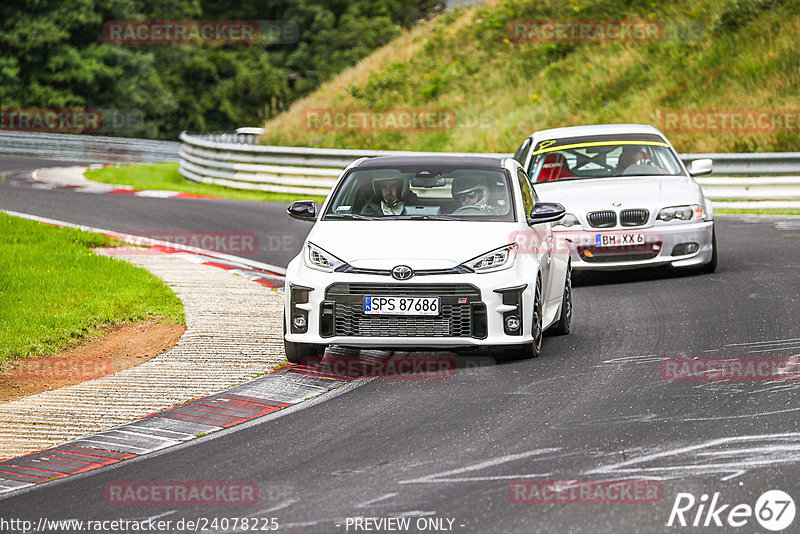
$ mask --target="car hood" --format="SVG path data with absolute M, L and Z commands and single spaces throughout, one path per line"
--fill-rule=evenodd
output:
M 316 223 L 308 237 L 309 241 L 355 267 L 375 269 L 390 269 L 398 265 L 407 265 L 414 269 L 436 269 L 453 267 L 491 250 L 514 242 L 516 223 L 498 222 L 379 220 L 365 221 L 321 221 Z
M 694 180 L 689 177 L 671 176 L 651 176 L 637 177 L 629 177 L 570 180 L 536 184 L 535 189 L 541 201 L 556 202 L 563 204 L 569 212 L 579 216 L 587 212 L 608 209 L 616 210 L 632 208 L 644 208 L 653 213 L 663 207 L 698 203 L 703 205 L 703 197 L 700 188 Z M 618 207 L 613 203 L 622 203 Z

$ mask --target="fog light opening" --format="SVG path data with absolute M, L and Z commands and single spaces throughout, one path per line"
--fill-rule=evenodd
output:
M 306 317 L 302 314 L 296 314 L 293 319 L 293 326 L 299 330 L 303 330 L 306 326 Z
M 693 254 L 699 251 L 699 244 L 695 242 L 689 242 L 685 243 L 682 243 L 675 245 L 672 251 L 672 256 L 680 256 Z
M 519 317 L 515 316 L 510 316 L 506 318 L 505 323 L 507 330 L 513 332 L 517 331 L 520 327 L 520 321 Z

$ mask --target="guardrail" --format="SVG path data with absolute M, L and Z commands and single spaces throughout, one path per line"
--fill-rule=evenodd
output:
M 441 152 L 421 152 L 399 151 L 332 149 L 256 145 L 252 134 L 222 134 L 198 136 L 184 132 L 180 136 L 180 172 L 184 177 L 199 182 L 216 184 L 235 188 L 307 194 L 326 195 L 343 169 L 353 161 L 365 157 L 412 155 L 441 155 Z M 456 153 L 463 155 L 488 155 L 478 154 Z M 490 154 L 500 157 L 508 154 Z
M 144 139 L 83 135 L 9 131 L 0 129 L 0 154 L 35 157 L 73 162 L 94 163 L 126 163 L 178 161 L 179 143 L 174 141 L 159 141 Z
M 192 135 L 185 132 L 180 135 L 180 142 L 82 135 L 24 132 L 0 130 L 0 154 L 17 155 L 86 163 L 107 163 L 179 161 L 182 176 L 195 181 L 236 188 L 317 195 L 326 195 L 343 168 L 361 157 L 401 155 L 434 155 L 442 153 L 429 152 L 330 149 L 255 145 L 257 129 L 240 129 L 241 133 L 206 135 Z M 714 175 L 696 179 L 711 200 L 800 200 L 800 153 L 755 153 L 751 154 L 681 154 L 683 162 L 709 157 L 714 160 Z M 490 154 L 460 153 L 464 155 L 487 155 L 507 158 L 510 154 L 494 153 Z
M 442 153 L 423 152 L 329 149 L 256 145 L 254 134 L 191 135 L 185 132 L 180 135 L 180 172 L 185 177 L 196 181 L 246 189 L 325 195 L 343 169 L 352 162 L 363 157 L 402 155 L 433 155 Z M 686 163 L 697 159 L 713 158 L 715 175 L 744 175 L 744 177 L 713 176 L 696 179 L 711 200 L 725 199 L 742 200 L 800 199 L 800 176 L 766 177 L 762 175 L 800 173 L 800 153 L 716 154 L 681 154 L 681 159 Z M 475 154 L 461 153 L 465 155 L 488 155 L 500 157 L 511 157 L 505 153 Z

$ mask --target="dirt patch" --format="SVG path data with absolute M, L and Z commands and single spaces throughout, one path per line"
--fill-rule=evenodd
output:
M 91 340 L 69 348 L 56 355 L 26 359 L 9 369 L 0 378 L 0 404 L 12 401 L 30 395 L 94 379 L 138 365 L 154 357 L 175 345 L 187 328 L 183 324 L 167 324 L 144 321 L 136 323 L 115 326 L 107 329 L 103 337 Z

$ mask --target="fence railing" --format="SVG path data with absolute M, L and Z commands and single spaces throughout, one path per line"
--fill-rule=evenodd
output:
M 238 188 L 325 195 L 343 169 L 358 158 L 397 155 L 433 155 L 442 153 L 395 151 L 329 149 L 256 145 L 252 134 L 193 135 L 184 132 L 180 137 L 180 173 L 187 178 L 197 181 Z M 714 159 L 714 175 L 696 179 L 710 199 L 752 200 L 800 200 L 800 176 L 768 176 L 794 173 L 800 175 L 800 153 L 771 153 L 731 154 L 717 153 L 713 154 L 681 154 L 681 159 L 685 162 L 706 158 Z M 510 158 L 511 154 L 493 153 L 484 155 Z
M 0 154 L 28 156 L 82 163 L 98 163 L 179 161 L 181 175 L 191 180 L 237 188 L 316 195 L 325 195 L 345 166 L 360 158 L 393 155 L 432 155 L 441 153 L 429 152 L 331 149 L 256 145 L 254 133 L 238 133 L 207 135 L 192 135 L 185 132 L 180 135 L 180 142 L 83 135 L 23 132 L 0 130 Z M 714 159 L 714 175 L 697 179 L 707 196 L 714 200 L 800 200 L 800 153 L 712 154 L 681 154 L 683 162 L 704 158 Z M 511 154 L 480 154 L 507 158 Z
M 83 163 L 122 163 L 179 161 L 178 151 L 180 143 L 173 141 L 159 141 L 143 139 L 86 135 L 27 132 L 0 130 L 0 154 L 24 156 Z

